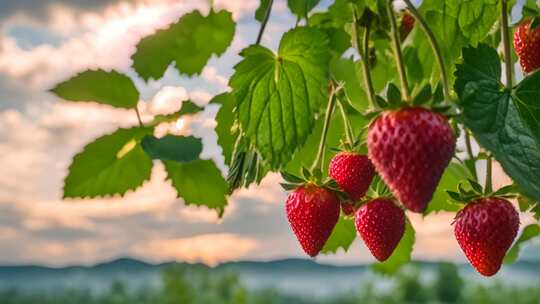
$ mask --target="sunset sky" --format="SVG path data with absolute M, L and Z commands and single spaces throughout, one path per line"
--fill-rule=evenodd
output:
M 134 112 L 90 104 L 62 102 L 46 91 L 55 84 L 80 71 L 90 68 L 116 69 L 131 75 L 142 94 L 139 107 L 147 120 L 151 114 L 163 113 L 179 107 L 181 101 L 190 98 L 202 106 L 216 94 L 228 90 L 227 83 L 234 64 L 241 59 L 235 54 L 254 41 L 259 27 L 253 16 L 260 0 L 215 0 L 215 6 L 231 10 L 238 24 L 235 39 L 225 55 L 211 60 L 200 76 L 192 78 L 180 77 L 171 67 L 162 80 L 145 83 L 130 68 L 134 47 L 140 38 L 175 21 L 182 15 L 195 9 L 208 12 L 208 2 L 201 0 L 56 0 L 0 0 L 0 173 L 0 264 L 38 263 L 51 265 L 90 264 L 128 255 L 150 261 L 200 261 L 212 264 L 232 260 L 265 260 L 288 257 L 305 257 L 287 223 L 284 210 L 285 193 L 279 186 L 280 177 L 269 175 L 261 186 L 237 192 L 231 197 L 223 219 L 218 219 L 214 211 L 203 208 L 185 207 L 165 178 L 162 165 L 155 166 L 151 182 L 123 198 L 61 201 L 62 186 L 71 158 L 88 142 L 121 126 L 136 125 Z M 422 219 L 418 216 L 411 217 L 418 234 L 414 257 L 420 259 L 447 259 L 465 261 L 451 230 L 452 214 L 442 214 Z M 218 108 L 214 105 L 185 123 L 182 132 L 203 136 L 205 146 L 202 157 L 215 159 L 225 173 L 226 168 L 216 141 L 214 116 Z M 282 33 L 295 25 L 295 19 L 288 11 L 285 0 L 277 0 L 262 44 L 275 49 Z M 365 263 L 373 260 L 362 243 L 357 239 L 348 253 L 318 258 L 320 262 Z M 528 246 L 525 258 L 540 250 L 540 245 Z M 500 185 L 503 181 L 500 170 L 496 180 Z M 324 1 L 319 8 L 329 4 Z

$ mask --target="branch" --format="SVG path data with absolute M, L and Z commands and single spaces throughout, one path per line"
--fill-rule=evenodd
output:
M 269 0 L 268 7 L 267 7 L 263 21 L 261 23 L 261 27 L 260 27 L 256 42 L 257 45 L 261 44 L 260 43 L 271 13 L 272 8 L 273 4 L 273 0 Z
M 401 89 L 403 98 L 407 101 L 411 101 L 406 73 L 401 46 L 400 38 L 395 16 L 393 8 L 393 2 L 394 1 L 390 0 L 387 6 L 387 10 L 388 16 L 390 20 L 391 26 L 391 32 L 393 44 L 394 57 L 395 57 L 399 75 L 401 85 Z

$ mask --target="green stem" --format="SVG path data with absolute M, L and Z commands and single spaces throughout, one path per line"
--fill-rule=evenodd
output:
M 353 16 L 354 20 L 353 29 L 353 36 L 354 34 L 353 43 L 354 47 L 358 50 L 358 52 L 361 56 L 361 64 L 363 76 L 364 84 L 365 88 L 366 86 L 368 100 L 370 105 L 372 109 L 378 108 L 376 101 L 376 96 L 371 75 L 369 61 L 369 40 L 371 28 L 370 23 L 366 25 L 363 37 L 362 44 L 360 40 L 358 33 L 358 17 L 355 10 L 353 10 Z
M 486 172 L 485 191 L 485 193 L 490 193 L 493 191 L 492 180 L 492 167 L 493 163 L 492 156 L 487 157 Z
M 443 58 L 441 49 L 433 32 L 425 20 L 414 6 L 409 0 L 404 0 L 408 8 L 408 10 L 411 14 L 420 24 L 421 28 L 427 37 L 437 61 L 441 75 L 441 78 L 443 86 L 443 91 L 446 101 L 450 101 L 450 89 L 448 77 L 445 63 Z
M 273 0 L 269 0 L 269 2 L 262 22 L 261 23 L 261 27 L 260 27 L 256 42 L 257 45 L 259 45 L 262 39 L 263 34 L 270 17 L 273 4 Z
M 506 77 L 506 87 L 510 90 L 512 87 L 513 75 L 513 71 L 511 53 L 510 41 L 508 21 L 508 5 L 507 0 L 501 0 L 501 28 L 502 38 L 504 57 Z
M 315 159 L 312 165 L 311 170 L 319 169 L 322 167 L 323 157 L 324 152 L 326 143 L 327 136 L 333 111 L 334 111 L 336 103 L 336 94 L 335 89 L 333 86 L 330 94 L 325 116 L 322 133 L 320 140 L 317 154 Z
M 466 129 L 465 131 L 465 140 L 467 153 L 470 160 L 474 160 L 475 158 L 472 149 L 471 140 L 469 132 Z M 475 181 L 479 180 L 478 179 L 477 173 L 476 170 L 476 166 L 473 167 L 473 171 L 472 173 Z
M 391 31 L 393 46 L 393 50 L 401 85 L 401 89 L 403 98 L 407 101 L 411 101 L 406 73 L 403 57 L 401 49 L 401 43 L 399 33 L 395 16 L 393 8 L 393 0 L 390 0 L 387 6 L 387 13 L 390 21 L 391 27 Z
M 140 113 L 137 106 L 133 109 L 135 109 L 136 114 L 140 127 L 144 127 L 144 125 L 142 121 Z
M 354 143 L 354 136 L 351 125 L 344 107 L 341 100 L 340 99 L 337 103 L 342 117 L 347 143 L 350 147 L 353 147 Z

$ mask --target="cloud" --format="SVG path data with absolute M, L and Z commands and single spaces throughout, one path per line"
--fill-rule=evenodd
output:
M 138 124 L 134 112 L 88 103 L 66 103 L 54 99 L 45 89 L 81 70 L 98 67 L 121 70 L 132 76 L 130 57 L 138 40 L 173 21 L 183 14 L 195 8 L 208 10 L 206 1 L 144 0 L 124 1 L 86 1 L 19 0 L 0 4 L 0 19 L 10 12 L 10 17 L 4 20 L 4 27 L 19 26 L 41 30 L 48 35 L 60 35 L 58 41 L 23 48 L 18 36 L 0 36 L 0 166 L 5 174 L 0 175 L 0 246 L 3 250 L 1 261 L 11 263 L 32 262 L 62 265 L 73 263 L 91 263 L 115 257 L 133 254 L 145 259 L 201 261 L 212 264 L 231 259 L 268 259 L 304 255 L 287 222 L 284 207 L 286 194 L 278 184 L 281 179 L 278 174 L 270 174 L 260 186 L 242 190 L 232 196 L 223 218 L 219 219 L 215 212 L 206 208 L 185 207 L 166 178 L 163 166 L 157 163 L 152 173 L 152 180 L 136 191 L 123 197 L 89 200 L 60 200 L 63 181 L 72 156 L 80 151 L 85 144 L 120 127 L 129 127 Z M 134 77 L 143 97 L 139 104 L 145 122 L 154 114 L 167 113 L 180 109 L 181 101 L 189 98 L 205 106 L 215 93 L 227 90 L 227 79 L 239 57 L 235 54 L 254 40 L 258 27 L 251 19 L 258 0 L 240 1 L 216 0 L 216 6 L 230 8 L 239 22 L 236 36 L 228 53 L 218 60 L 213 58 L 200 77 L 180 78 L 175 70 L 170 68 L 162 80 L 145 83 Z M 424 219 L 413 215 L 413 224 L 418 229 L 415 256 L 420 258 L 461 257 L 452 237 L 451 215 L 443 214 Z M 163 127 L 161 131 L 195 135 L 203 139 L 204 147 L 202 157 L 214 159 L 222 170 L 226 171 L 213 129 L 218 106 L 209 104 L 203 113 L 184 119 L 184 128 L 177 130 L 174 123 Z M 263 44 L 276 48 L 280 34 L 294 24 L 284 1 L 278 1 Z M 349 253 L 318 259 L 324 261 L 359 263 L 373 258 L 358 239 Z M 502 171 L 496 170 L 497 181 L 503 177 Z
M 3 1 L 0 5 L 0 19 L 3 19 L 9 16 L 20 14 L 28 15 L 40 19 L 46 19 L 48 16 L 52 7 L 59 5 L 82 11 L 97 11 L 112 3 L 120 2 L 117 0 L 95 0 L 93 1 L 81 0 L 20 0 L 18 1 Z
M 147 256 L 147 252 L 155 252 L 153 259 L 157 261 L 165 261 L 174 260 L 192 262 L 203 262 L 209 265 L 215 266 L 220 262 L 233 260 L 237 260 L 244 257 L 253 250 L 258 247 L 258 241 L 256 240 L 232 234 L 224 233 L 218 234 L 208 234 L 185 238 L 155 240 L 135 246 L 131 251 L 136 255 Z

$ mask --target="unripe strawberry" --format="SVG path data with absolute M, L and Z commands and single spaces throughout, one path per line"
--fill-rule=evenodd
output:
M 384 112 L 369 128 L 368 139 L 369 157 L 378 172 L 400 202 L 410 210 L 419 213 L 423 212 L 430 201 L 444 171 L 454 154 L 456 139 L 446 117 L 442 115 L 420 107 L 409 107 L 398 110 Z
M 394 203 L 391 199 L 385 198 L 378 198 L 364 205 L 357 211 L 356 216 L 355 223 L 358 234 L 364 241 L 366 245 L 376 259 L 382 262 L 386 260 L 390 257 L 402 238 L 405 230 L 406 218 L 403 210 Z
M 485 276 L 491 276 L 497 273 L 501 266 L 506 253 L 512 244 L 517 234 L 519 227 L 519 216 L 516 210 L 511 203 L 504 199 L 492 197 L 494 198 L 482 198 L 470 203 L 462 210 L 458 214 L 456 218 L 454 232 L 456 238 L 460 246 L 468 259 L 475 269 L 481 274 Z
M 534 71 L 540 67 L 540 28 L 530 29 L 531 20 L 527 20 L 519 25 L 516 30 L 514 34 L 514 41 L 513 41 L 515 50 L 519 57 L 522 68 L 525 73 L 530 73 Z
M 375 174 L 375 169 L 367 156 L 356 153 L 348 152 L 341 152 L 334 156 L 329 165 L 329 176 L 336 181 L 336 182 L 345 193 L 354 201 L 358 200 L 364 196 L 369 188 Z
M 286 204 L 286 211 L 289 222 L 293 231 L 305 252 L 312 257 L 316 256 L 324 246 L 339 218 L 340 212 L 340 204 L 339 199 L 336 194 L 324 188 L 312 184 L 308 184 L 299 187 L 289 194 Z

